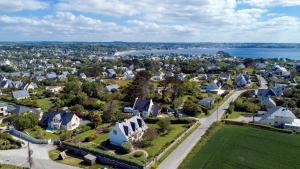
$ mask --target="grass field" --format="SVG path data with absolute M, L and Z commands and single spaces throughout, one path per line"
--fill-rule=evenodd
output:
M 5 164 L 0 164 L 0 169 L 25 169 L 25 168 L 17 166 Z
M 247 169 L 293 169 L 300 168 L 300 162 L 297 157 L 300 157 L 300 135 L 295 135 L 287 134 L 244 126 L 226 125 L 220 125 L 211 130 L 209 136 L 203 139 L 193 150 L 184 161 L 179 168 L 182 169 L 240 169 L 240 168 Z
M 82 158 L 77 157 L 69 154 L 67 154 L 68 156 L 64 160 L 60 160 L 59 157 L 59 153 L 61 152 L 56 149 L 49 151 L 49 155 L 50 159 L 54 160 L 54 161 L 68 165 L 74 166 L 87 169 L 97 169 L 103 167 L 110 168 L 110 167 L 103 165 L 99 164 L 95 164 L 91 166 L 85 164 Z

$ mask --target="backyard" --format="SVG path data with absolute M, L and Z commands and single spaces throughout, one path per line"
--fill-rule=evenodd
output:
M 231 125 L 219 125 L 211 130 L 206 138 L 201 141 L 186 158 L 179 168 L 184 169 L 194 169 L 205 168 L 209 169 L 222 168 L 244 168 L 261 169 L 266 168 L 279 169 L 283 168 L 288 169 L 300 168 L 300 162 L 296 157 L 300 157 L 300 136 L 288 134 L 250 127 Z
M 189 125 L 185 124 L 172 124 L 171 129 L 168 133 L 164 134 L 159 134 L 152 140 L 150 145 L 144 148 L 135 150 L 129 154 L 125 154 L 120 151 L 117 147 L 107 144 L 109 128 L 101 131 L 97 130 L 89 130 L 87 131 L 72 137 L 72 138 L 65 141 L 75 145 L 85 148 L 94 149 L 94 150 L 126 160 L 135 162 L 139 164 L 143 164 L 144 163 L 153 157 L 157 155 L 165 148 L 182 133 L 186 130 Z M 158 124 L 148 124 L 149 127 L 154 128 L 159 128 Z

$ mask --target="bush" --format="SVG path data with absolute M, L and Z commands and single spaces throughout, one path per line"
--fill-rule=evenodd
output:
M 132 149 L 132 147 L 131 143 L 130 143 L 127 141 L 125 142 L 121 145 L 121 147 L 125 153 L 130 153 Z
M 159 119 L 158 123 L 157 123 L 161 132 L 163 133 L 170 130 L 170 123 L 171 125 L 170 119 L 166 118 L 162 118 L 160 119 Z
M 32 113 L 24 113 L 20 115 L 14 115 L 10 118 L 10 122 L 12 123 L 15 128 L 22 131 L 26 129 L 32 128 L 37 125 L 38 125 L 39 119 L 38 121 L 38 116 L 36 114 Z
M 139 151 L 137 152 L 135 152 L 133 156 L 137 158 L 143 156 L 143 152 Z

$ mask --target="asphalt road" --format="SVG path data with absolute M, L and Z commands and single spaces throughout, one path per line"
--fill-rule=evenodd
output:
M 182 162 L 188 154 L 202 137 L 210 126 L 215 122 L 216 122 L 218 117 L 218 121 L 221 120 L 222 116 L 225 112 L 225 111 L 229 106 L 229 104 L 237 99 L 243 91 L 235 91 L 218 109 L 209 116 L 205 118 L 200 119 L 200 126 L 187 138 L 163 161 L 159 166 L 158 169 L 176 169 Z
M 33 164 L 34 162 L 32 169 L 79 169 L 76 167 L 74 167 L 55 162 L 50 159 L 48 155 L 48 151 L 52 149 L 54 147 L 51 145 L 44 145 L 30 144 L 30 147 L 33 151 Z M 28 154 L 27 146 L 26 146 L 20 149 L 8 150 L 4 150 L 0 151 L 0 164 L 9 164 L 26 167 L 30 167 L 27 161 L 27 152 Z

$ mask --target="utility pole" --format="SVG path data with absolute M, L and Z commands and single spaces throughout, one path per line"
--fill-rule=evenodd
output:
M 28 141 L 28 156 L 27 160 L 29 164 L 29 168 L 31 169 L 33 165 L 33 160 L 32 156 L 33 152 L 30 148 L 30 145 Z

